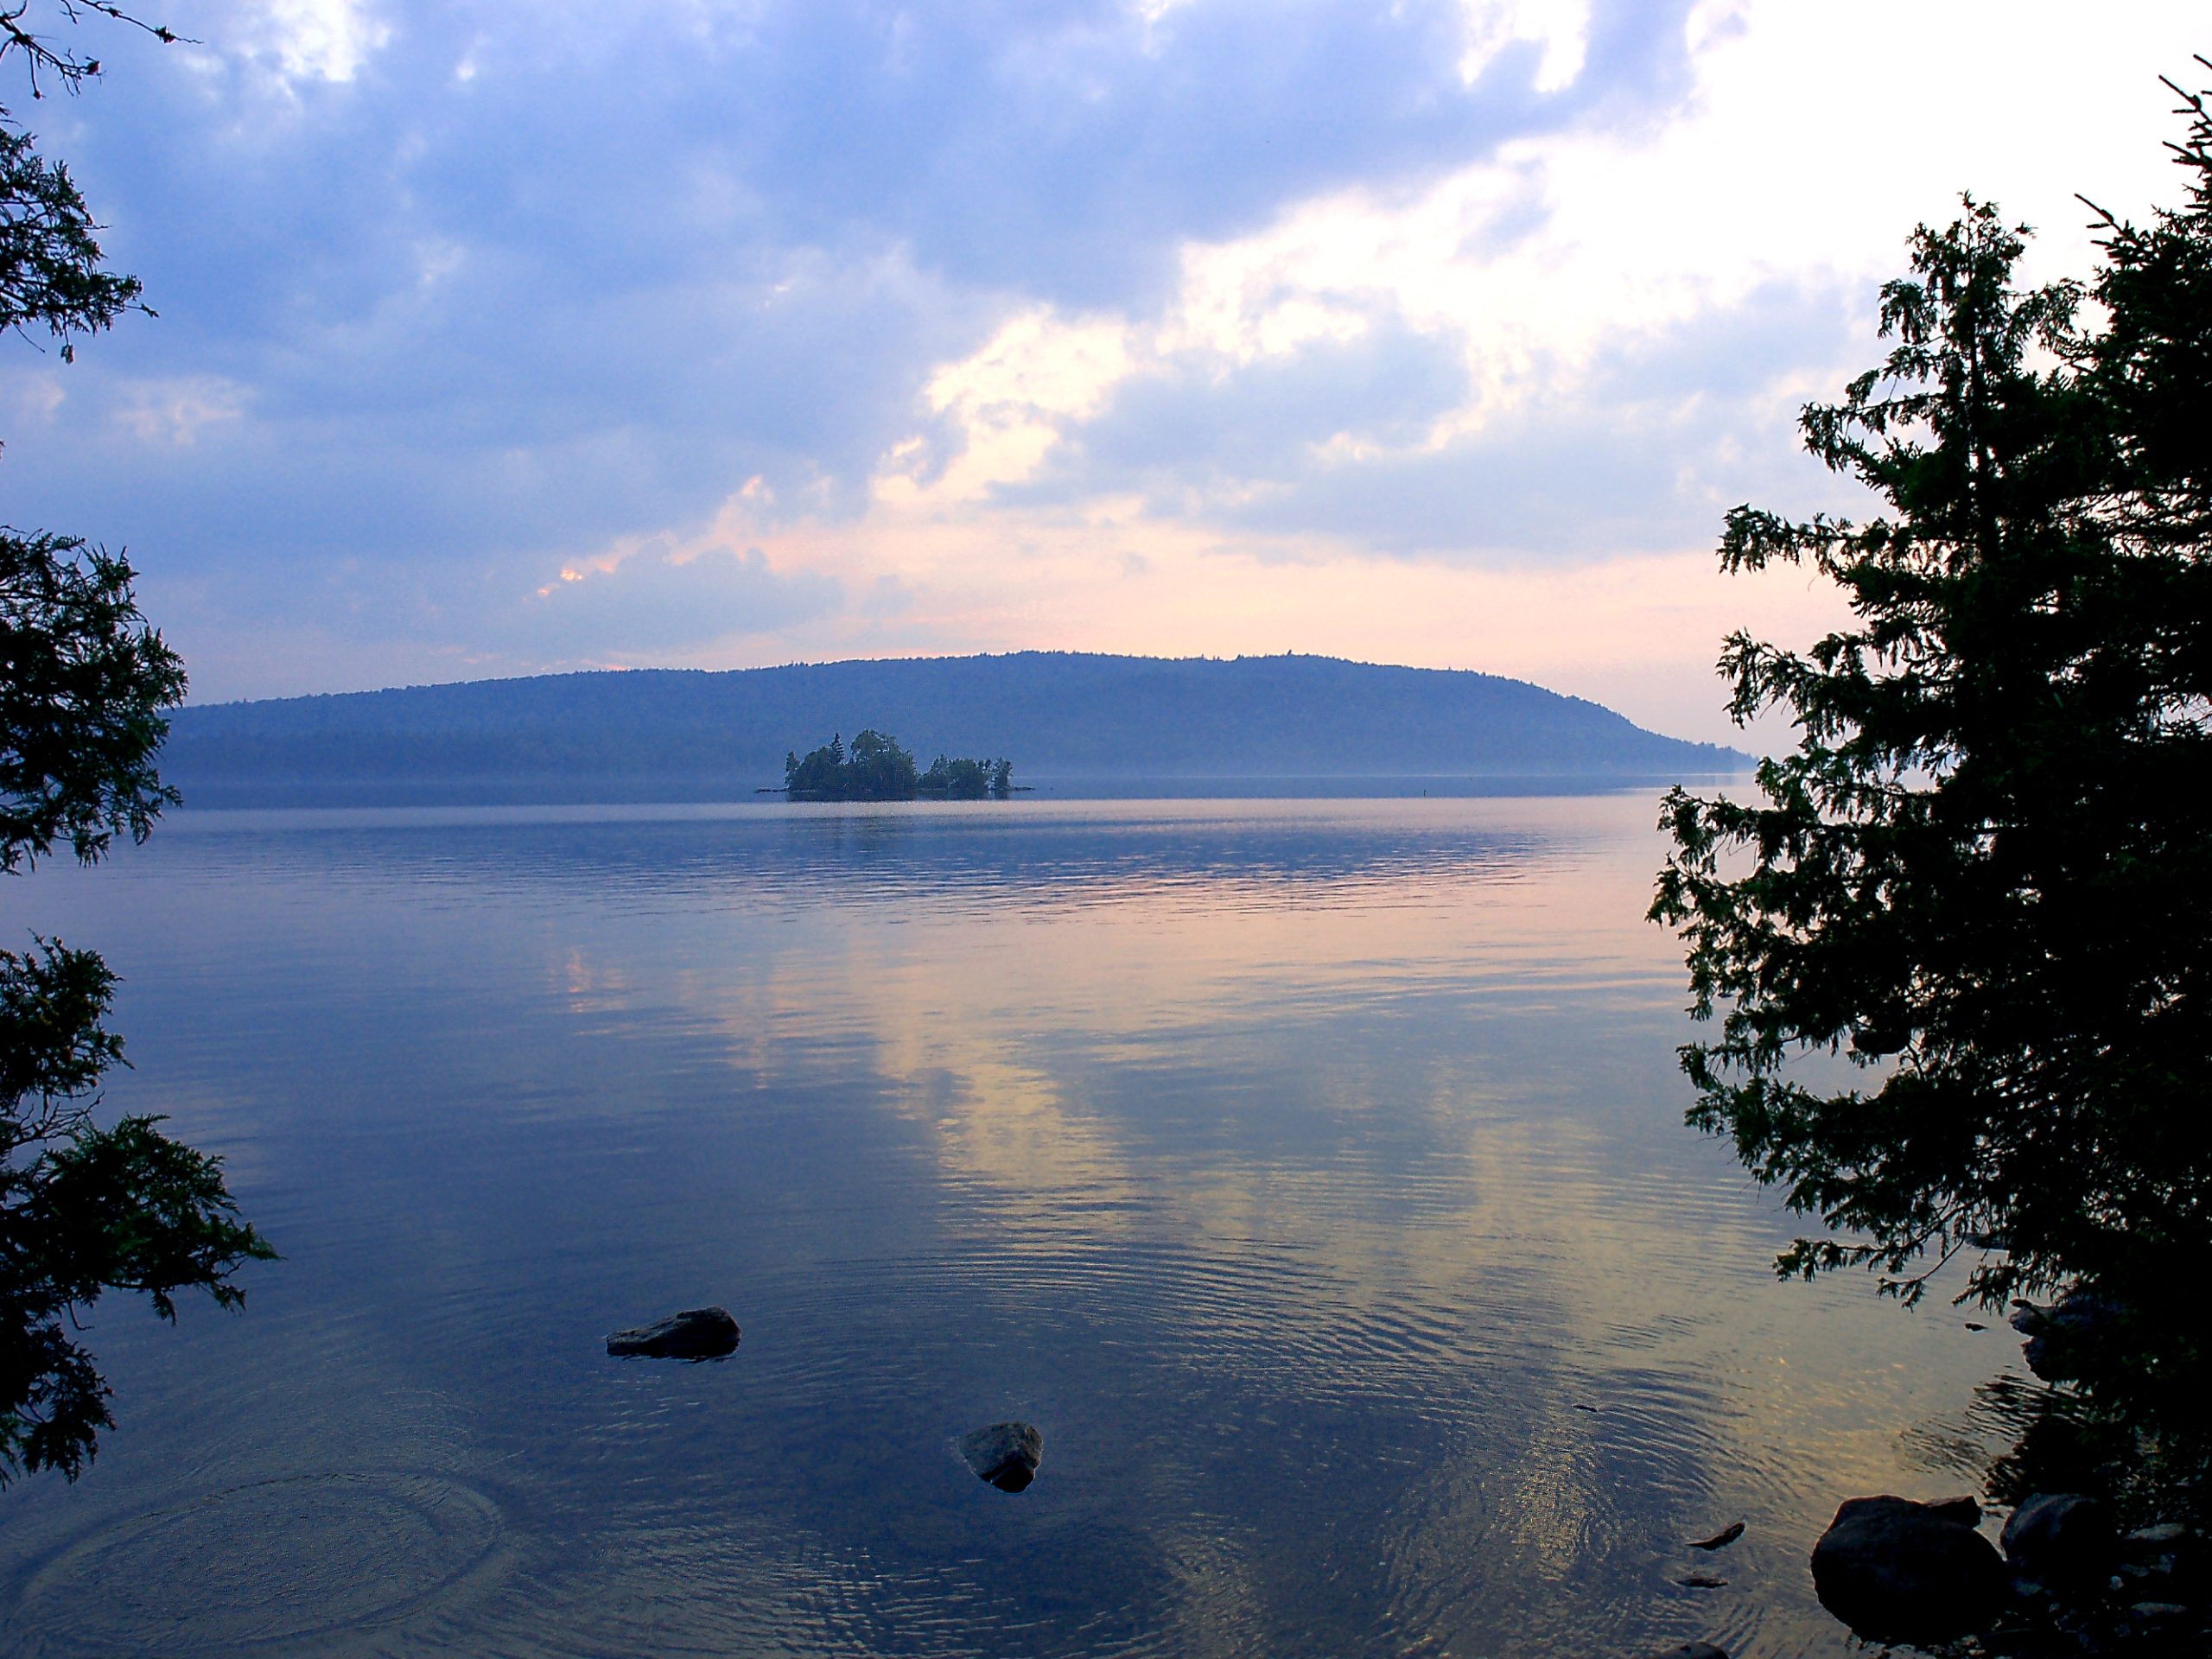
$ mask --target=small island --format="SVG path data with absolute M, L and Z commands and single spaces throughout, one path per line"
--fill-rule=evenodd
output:
M 1008 798 L 1013 791 L 1011 761 L 937 757 L 925 772 L 918 770 L 913 755 L 887 734 L 863 728 L 848 750 L 840 734 L 802 759 L 794 752 L 786 753 L 783 791 L 789 799 L 815 801 L 876 801 L 933 798 L 970 800 Z

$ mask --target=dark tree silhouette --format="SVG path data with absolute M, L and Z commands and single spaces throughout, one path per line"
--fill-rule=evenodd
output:
M 108 1389 L 77 1336 L 81 1313 L 111 1289 L 144 1293 L 161 1318 L 174 1319 L 175 1292 L 199 1287 L 228 1307 L 242 1300 L 232 1275 L 243 1262 L 273 1252 L 237 1215 L 216 1160 L 162 1135 L 155 1116 L 96 1122 L 101 1077 L 122 1058 L 121 1040 L 102 1025 L 115 980 L 98 955 L 35 937 L 26 952 L 0 950 L 0 1486 L 19 1473 L 52 1467 L 74 1479 L 111 1423 Z M 142 842 L 175 793 L 160 782 L 153 760 L 187 684 L 182 664 L 137 610 L 129 563 L 77 537 L 0 527 L 0 873 L 20 877 L 62 844 L 85 864 L 103 857 L 118 832 Z M 41 327 L 72 359 L 74 340 L 141 306 L 137 279 L 105 272 L 89 211 L 64 168 L 47 163 L 0 109 L 0 327 L 22 335 Z M 0 60 L 20 54 L 38 93 L 41 76 L 73 90 L 99 67 L 29 32 L 22 4 L 0 8 Z M 80 2 L 84 10 L 131 22 L 111 6 Z
M 2212 348 L 2212 128 L 2190 95 L 2187 202 L 2144 230 L 2105 219 L 2105 260 L 2094 283 L 2018 290 L 2011 276 L 2024 235 L 1972 200 L 1955 224 L 1911 238 L 1911 275 L 1882 290 L 1886 360 L 1802 419 L 1808 448 L 1882 498 L 1885 510 L 1865 523 L 1736 509 L 1719 550 L 1727 570 L 1806 563 L 1845 589 L 1855 620 L 1802 654 L 1734 635 L 1721 661 L 1738 721 L 1774 706 L 1795 715 L 1797 748 L 1759 767 L 1756 800 L 1669 793 L 1662 822 L 1675 841 L 1651 914 L 1684 931 L 1694 1013 L 1719 1030 L 1681 1052 L 1698 1094 L 1692 1122 L 1731 1137 L 1745 1166 L 1830 1229 L 1781 1255 L 1784 1274 L 1865 1262 L 1909 1301 L 1955 1256 L 1971 1262 L 1961 1295 L 1988 1302 L 2054 1284 L 2102 1290 L 2131 1308 L 2153 1287 L 2201 1281 L 2212 1266 L 2212 1131 L 2202 1104 L 2212 1041 L 2205 984 L 2212 955 L 2212 425 L 2202 410 Z M 1792 1063 L 1810 1050 L 1847 1054 L 1864 1083 L 1842 1088 Z M 2109 311 L 2094 332 L 2078 320 L 2085 292 Z M 2174 1365 L 2198 1370 L 2200 1338 L 2186 1336 Z
M 1011 762 L 937 757 L 926 772 L 918 772 L 912 755 L 887 734 L 867 728 L 857 734 L 849 755 L 840 736 L 802 759 L 787 751 L 784 789 L 794 798 L 848 800 L 908 800 L 926 794 L 957 799 L 1006 798 L 1011 794 Z

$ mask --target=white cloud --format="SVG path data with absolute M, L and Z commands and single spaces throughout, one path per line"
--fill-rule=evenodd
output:
M 245 413 L 250 398 L 249 390 L 216 376 L 199 376 L 173 379 L 127 381 L 118 388 L 111 418 L 120 428 L 142 442 L 172 448 L 193 447 L 208 428 L 239 420 Z
M 1109 319 L 1062 319 L 1046 308 L 1014 317 L 975 354 L 938 369 L 925 393 L 929 409 L 954 420 L 963 436 L 961 452 L 928 492 L 944 499 L 979 497 L 993 485 L 1028 477 L 1056 442 L 1063 423 L 1094 415 L 1107 391 L 1131 370 L 1134 331 L 1125 323 Z M 904 463 L 922 458 L 918 441 L 893 452 L 893 467 L 877 481 L 878 495 L 897 499 L 919 487 Z
M 769 635 L 838 607 L 842 596 L 836 583 L 816 575 L 779 571 L 757 545 L 740 549 L 715 540 L 679 549 L 664 538 L 646 544 L 622 543 L 595 557 L 563 565 L 553 580 L 539 587 L 512 625 L 517 640 L 561 658 L 612 663 L 662 658 L 669 651 L 711 644 L 728 645 Z
M 1704 569 L 1726 505 L 1834 505 L 1790 430 L 1796 409 L 1869 360 L 1872 284 L 1898 269 L 1906 230 L 1971 186 L 2044 228 L 2036 270 L 2088 270 L 2075 188 L 2130 213 L 2177 193 L 2159 143 L 2175 130 L 2155 73 L 2187 68 L 2201 5 L 2110 8 L 2093 29 L 2050 0 L 1682 0 L 1675 7 L 1509 0 L 1149 0 L 887 11 L 869 0 L 708 0 L 458 10 L 423 0 L 240 0 L 191 52 L 162 53 L 131 97 L 88 99 L 67 148 L 163 317 L 119 329 L 2 431 L 20 512 L 103 529 L 162 555 L 232 690 L 315 690 L 316 651 L 282 657 L 261 641 L 288 627 L 416 664 L 437 652 L 505 665 L 668 648 L 724 663 L 795 654 L 1066 645 L 1161 651 L 1311 649 L 1565 675 L 1597 613 L 1628 639 L 1681 570 Z M 1712 641 L 1667 649 L 1705 696 Z
M 313 80 L 341 83 L 353 81 L 370 58 L 391 41 L 391 26 L 373 10 L 369 0 L 260 0 L 245 26 L 231 36 L 239 52 L 274 69 L 289 84 Z
M 1520 43 L 1534 44 L 1541 52 L 1533 87 L 1539 92 L 1558 92 L 1572 85 L 1582 71 L 1586 58 L 1591 10 L 1589 0 L 1466 0 L 1467 46 L 1460 65 L 1461 74 L 1471 83 L 1505 48 Z
M 1396 450 L 1412 455 L 1518 438 L 1534 421 L 1570 422 L 1578 400 L 1610 394 L 1605 369 L 1696 324 L 1712 358 L 1681 365 L 1669 394 L 1686 410 L 1719 382 L 1788 449 L 1797 404 L 1827 394 L 1872 349 L 1870 305 L 1855 334 L 1762 344 L 1751 383 L 1710 325 L 1770 290 L 1864 293 L 1901 266 L 1904 236 L 1916 220 L 1948 219 L 1968 188 L 2044 227 L 2030 273 L 2084 272 L 2094 257 L 2073 190 L 2132 208 L 2173 193 L 2160 143 L 2170 127 L 2154 75 L 2187 56 L 2187 26 L 2177 9 L 2132 10 L 2068 46 L 2065 105 L 2041 115 L 2023 109 L 2022 89 L 2052 85 L 2051 35 L 2002 0 L 1931 6 L 1912 0 L 1811 7 L 1788 0 L 1707 0 L 1684 26 L 1694 78 L 1675 119 L 1615 128 L 1592 123 L 1519 141 L 1416 192 L 1364 186 L 1300 202 L 1255 234 L 1184 247 L 1176 296 L 1159 318 L 1028 312 L 972 357 L 938 370 L 936 387 L 990 390 L 932 398 L 967 434 L 968 454 L 951 469 L 963 495 L 1032 475 L 1132 378 L 1176 369 L 1200 377 L 1363 334 L 1386 318 L 1421 332 L 1465 364 L 1466 398 Z M 1579 64 L 1587 7 L 1516 3 L 1469 9 L 1476 58 L 1531 38 L 1544 43 L 1547 78 Z M 1311 451 L 1317 468 L 1388 461 L 1389 449 L 1321 430 Z

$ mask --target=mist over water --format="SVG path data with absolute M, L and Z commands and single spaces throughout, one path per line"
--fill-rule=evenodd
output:
M 243 1317 L 188 1304 L 175 1331 L 122 1300 L 101 1305 L 93 1336 L 120 1421 L 82 1484 L 28 1480 L 0 1507 L 0 1629 L 22 1654 L 1634 1654 L 1694 1637 L 1765 1655 L 1844 1654 L 1848 1638 L 1813 1602 L 1804 1556 L 1842 1497 L 1973 1491 L 1986 1449 L 1967 1426 L 1973 1390 L 2015 1354 L 1941 1304 L 1905 1313 L 1858 1281 L 1778 1286 L 1769 1262 L 1793 1227 L 1719 1147 L 1684 1129 L 1679 947 L 1641 919 L 1661 854 L 1655 791 L 1557 799 L 1262 800 L 182 814 L 98 871 L 45 868 L 15 887 L 15 917 L 103 953 L 124 979 L 114 1021 L 136 1065 L 108 1090 L 108 1110 L 166 1110 L 183 1140 L 225 1154 L 234 1193 L 287 1259 L 249 1272 Z M 727 1305 L 745 1331 L 734 1357 L 696 1364 L 607 1358 L 605 1332 L 707 1302 Z M 1015 1417 L 1043 1431 L 1037 1481 L 1013 1497 L 978 1482 L 955 1447 L 968 1430 Z M 1742 1518 L 1745 1538 L 1714 1557 L 1685 1545 Z

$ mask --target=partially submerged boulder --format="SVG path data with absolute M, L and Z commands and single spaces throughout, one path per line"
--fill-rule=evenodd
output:
M 1997 1549 L 1965 1522 L 1955 1501 L 1938 1507 L 1884 1494 L 1845 1502 L 1812 1552 L 1811 1565 L 1816 1592 L 1822 1605 L 1862 1637 L 1872 1642 L 1921 1644 L 1948 1641 L 1985 1629 L 1993 1619 L 2004 1601 L 2007 1575 Z
M 2017 1577 L 2043 1586 L 2063 1599 L 2078 1599 L 2102 1594 L 2119 1561 L 2119 1541 L 2105 1506 L 2094 1498 L 2079 1493 L 2036 1495 L 2022 1502 L 2007 1522 L 2002 1532 L 2001 1544 Z
M 1729 1659 L 1726 1650 L 1713 1644 L 1701 1641 L 1685 1643 L 1661 1653 L 1651 1656 L 1651 1659 Z
M 2079 1379 L 2086 1360 L 2121 1333 L 2127 1311 L 2115 1299 L 2075 1289 L 2046 1307 L 2016 1299 L 2009 1322 L 2014 1330 L 2027 1338 L 2022 1353 L 2029 1370 L 2040 1379 L 2056 1382 Z
M 1951 1521 L 1970 1529 L 1978 1528 L 1983 1518 L 1983 1512 L 1978 1501 L 1972 1497 L 1964 1495 L 1923 1503 L 1920 1507 L 1938 1519 Z
M 1041 1460 L 1041 1433 L 1034 1426 L 1017 1421 L 994 1424 L 972 1432 L 961 1439 L 958 1446 L 964 1459 L 981 1479 L 1005 1492 L 1020 1492 L 1033 1482 Z
M 718 1357 L 732 1353 L 739 1344 L 741 1331 L 732 1315 L 719 1306 L 683 1311 L 650 1325 L 613 1333 L 607 1338 L 607 1351 L 611 1356 L 668 1357 L 695 1359 Z

